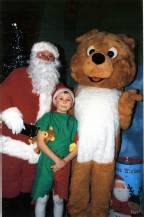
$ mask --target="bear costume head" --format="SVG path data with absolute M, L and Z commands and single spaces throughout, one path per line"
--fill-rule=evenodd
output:
M 101 32 L 95 29 L 93 29 L 87 33 L 77 38 L 76 41 L 79 45 L 76 52 L 72 58 L 71 64 L 72 76 L 76 82 L 82 85 L 106 88 L 115 88 L 120 89 L 124 87 L 133 81 L 135 74 L 136 70 L 134 54 L 135 43 L 134 39 L 129 37 L 124 34 L 118 34 L 118 35 L 105 32 Z

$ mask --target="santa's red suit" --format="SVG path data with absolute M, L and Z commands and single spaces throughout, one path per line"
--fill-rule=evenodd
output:
M 21 193 L 19 192 L 31 192 L 32 184 L 35 172 L 35 164 L 38 159 L 38 154 L 34 153 L 35 144 L 28 145 L 28 137 L 19 133 L 18 133 L 20 128 L 23 127 L 23 123 L 35 123 L 38 118 L 44 113 L 50 110 L 51 104 L 51 95 L 49 91 L 44 91 L 40 94 L 34 93 L 32 80 L 28 72 L 28 68 L 19 68 L 14 70 L 1 85 L 0 90 L 1 96 L 1 100 L 0 104 L 2 115 L 2 135 L 1 142 L 2 162 L 2 193 L 3 197 L 10 198 L 15 197 Z M 50 43 L 47 45 L 51 48 L 51 52 L 55 54 L 58 51 L 52 47 Z M 42 49 L 45 43 L 39 45 L 39 49 Z M 15 125 L 17 130 L 14 131 Z
M 21 112 L 23 114 L 23 118 L 26 123 L 35 123 L 37 115 L 39 109 L 39 105 L 38 101 L 39 99 L 38 95 L 32 93 L 32 88 L 31 79 L 29 78 L 25 68 L 20 68 L 13 71 L 6 80 L 2 83 L 1 88 L 1 110 L 4 111 L 11 112 L 11 108 L 12 109 L 18 108 Z M 35 164 L 29 164 L 27 160 L 31 157 L 25 155 L 29 153 L 23 153 L 26 159 L 24 160 L 17 158 L 9 156 L 11 153 L 8 154 L 4 154 L 2 158 L 2 193 L 4 197 L 13 197 L 17 196 L 21 192 L 30 192 L 32 185 L 33 176 L 35 171 Z M 21 134 L 12 134 L 12 131 L 3 124 L 2 129 L 2 134 L 8 137 L 9 143 L 24 142 L 28 144 L 28 137 Z M 12 145 L 13 151 L 17 152 L 14 145 Z M 11 138 L 15 140 L 11 140 Z M 4 145 L 3 148 L 4 150 Z
M 122 201 L 118 200 L 116 197 L 115 198 L 113 194 L 112 201 L 112 206 L 115 211 L 115 212 L 122 213 L 128 215 L 132 214 L 131 213 L 131 211 L 128 205 L 128 201 Z

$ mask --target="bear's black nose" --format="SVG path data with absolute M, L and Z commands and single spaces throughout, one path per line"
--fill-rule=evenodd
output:
M 99 53 L 96 53 L 92 55 L 92 61 L 97 64 L 102 64 L 105 60 L 105 56 L 103 54 Z

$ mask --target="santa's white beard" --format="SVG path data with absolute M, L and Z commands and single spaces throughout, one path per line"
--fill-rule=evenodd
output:
M 33 55 L 31 55 L 31 57 L 28 69 L 28 73 L 32 80 L 32 84 L 33 88 L 32 92 L 39 94 L 42 93 L 46 92 L 50 94 L 52 93 L 56 85 L 59 81 L 59 77 L 60 77 L 58 70 L 58 68 L 60 65 L 59 61 L 57 60 L 53 61 L 55 62 L 50 63 L 46 61 L 39 59 Z
M 124 202 L 128 201 L 129 196 L 129 192 L 127 188 L 124 189 L 120 188 L 114 188 L 113 193 L 116 199 L 122 202 Z

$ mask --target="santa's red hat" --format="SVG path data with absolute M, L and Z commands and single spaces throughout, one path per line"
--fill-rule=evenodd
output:
M 122 177 L 116 174 L 115 177 L 115 182 L 118 182 L 125 183 Z
M 53 54 L 56 59 L 59 57 L 59 52 L 56 46 L 49 42 L 41 41 L 43 42 L 38 42 L 34 44 L 31 50 L 32 53 L 36 53 L 42 51 L 47 50 Z

